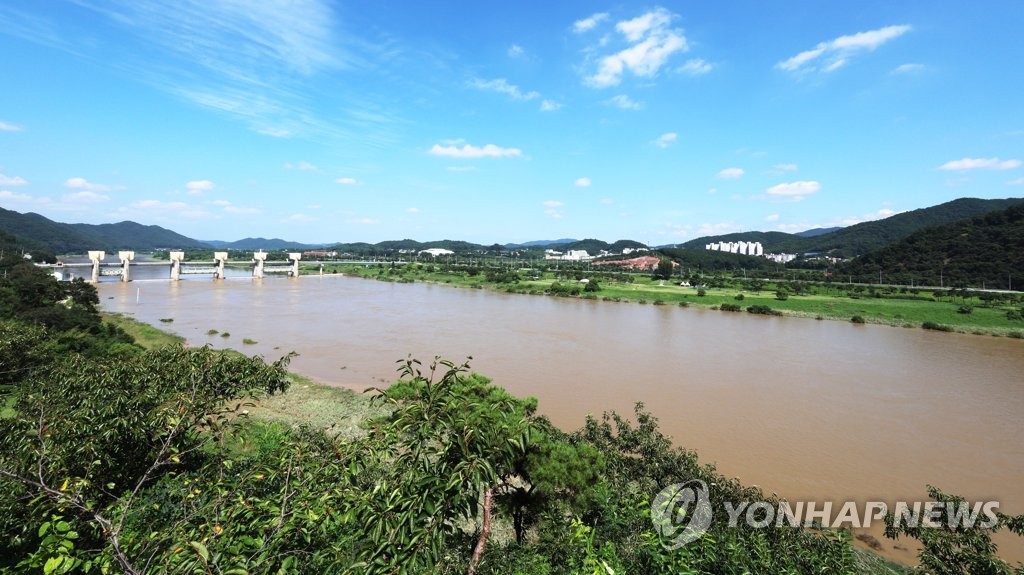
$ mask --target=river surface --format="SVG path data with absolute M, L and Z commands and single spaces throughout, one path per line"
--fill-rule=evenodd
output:
M 508 294 L 435 285 L 390 283 L 340 276 L 211 280 L 207 277 L 180 281 L 100 282 L 101 306 L 182 335 L 193 345 L 228 346 L 272 360 L 295 350 L 292 370 L 315 379 L 360 390 L 394 380 L 395 361 L 411 355 L 425 362 L 438 355 L 458 362 L 471 355 L 471 366 L 514 394 L 538 396 L 541 410 L 563 429 L 580 428 L 586 416 L 612 409 L 629 414 L 635 401 L 643 401 L 675 443 L 698 452 L 703 462 L 716 464 L 720 472 L 796 501 L 835 502 L 837 511 L 843 501 L 925 501 L 927 483 L 974 501 L 999 501 L 1001 512 L 1024 513 L 1024 341 L 829 321 L 766 317 L 673 307 Z M 1003 557 L 1024 561 L 1024 544 L 1016 538 L 998 537 Z M 910 563 L 914 554 L 883 539 L 884 554 Z M 229 338 L 206 335 L 212 329 L 232 334 Z M 881 539 L 881 521 L 869 531 Z M 243 337 L 259 342 L 243 346 Z

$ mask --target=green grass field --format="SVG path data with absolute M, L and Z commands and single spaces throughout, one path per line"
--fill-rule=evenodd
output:
M 610 300 L 717 308 L 723 304 L 736 304 L 745 310 L 748 306 L 763 305 L 789 316 L 844 321 L 860 315 L 866 322 L 901 327 L 920 328 L 925 321 L 940 324 L 955 332 L 1024 338 L 1024 321 L 1008 319 L 1007 312 L 1021 309 L 1013 305 L 988 305 L 977 297 L 942 297 L 937 299 L 929 293 L 916 295 L 880 292 L 882 297 L 874 297 L 867 288 L 854 299 L 841 284 L 830 287 L 812 286 L 808 295 L 790 295 L 783 301 L 775 297 L 776 286 L 768 282 L 760 292 L 730 288 L 704 288 L 705 296 L 700 296 L 697 289 L 677 286 L 677 280 L 658 281 L 644 275 L 633 275 L 630 282 L 602 281 L 600 291 L 581 294 L 575 297 Z M 348 265 L 326 268 L 325 273 L 335 272 L 394 282 L 426 282 L 469 288 L 521 293 L 546 293 L 556 280 L 550 272 L 535 280 L 522 280 L 516 283 L 491 283 L 481 274 L 430 272 L 422 266 L 410 265 L 400 267 Z M 958 311 L 964 305 L 972 307 L 968 315 Z M 738 294 L 744 295 L 742 300 L 735 299 Z

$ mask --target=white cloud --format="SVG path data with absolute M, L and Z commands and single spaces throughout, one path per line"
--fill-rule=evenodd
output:
M 295 213 L 280 221 L 284 223 L 303 223 L 307 222 L 314 221 L 314 218 L 304 214 Z
M 418 213 L 420 212 L 419 208 L 415 207 L 410 207 L 405 210 L 408 213 Z
M 85 179 L 80 177 L 73 177 L 65 181 L 64 185 L 69 188 L 100 193 L 104 192 L 108 192 L 118 188 L 109 185 L 89 182 Z
M 548 200 L 541 203 L 546 207 L 553 208 L 561 207 L 565 204 L 563 202 L 555 200 Z
M 861 52 L 872 51 L 889 41 L 903 35 L 911 30 L 911 25 L 894 25 L 878 29 L 849 35 L 841 36 L 829 41 L 820 43 L 813 48 L 799 53 L 786 60 L 777 63 L 775 67 L 784 71 L 795 72 L 801 71 L 806 72 L 818 70 L 828 72 L 833 71 L 846 64 L 849 59 Z M 826 60 L 823 64 L 817 65 L 818 58 Z
M 678 138 L 678 134 L 674 132 L 667 132 L 658 137 L 654 142 L 655 145 L 661 148 L 667 148 L 675 142 Z
M 190 208 L 189 204 L 177 201 L 173 202 L 166 202 L 154 199 L 148 199 L 146 200 L 140 200 L 130 203 L 131 207 L 141 210 L 164 211 L 182 211 Z
M 920 72 L 924 70 L 924 66 L 922 64 L 914 63 L 906 63 L 900 65 L 893 69 L 891 73 L 895 75 L 904 74 L 909 74 L 916 73 Z
M 592 184 L 592 180 L 588 177 L 580 177 L 575 180 L 574 185 L 577 187 L 590 187 Z
M 0 186 L 24 186 L 30 184 L 27 180 L 19 176 L 10 177 L 0 172 Z
M 573 30 L 577 33 L 582 33 L 592 29 L 602 22 L 608 19 L 609 15 L 608 13 L 596 13 L 585 19 L 577 20 L 573 25 Z
M 687 51 L 689 47 L 682 30 L 670 26 L 676 16 L 663 8 L 657 8 L 633 19 L 618 22 L 615 29 L 627 40 L 628 46 L 617 52 L 600 58 L 597 72 L 586 78 L 586 83 L 593 87 L 602 88 L 618 85 L 627 71 L 639 77 L 649 78 L 655 76 L 674 53 Z
M 529 101 L 537 98 L 541 95 L 535 91 L 525 92 L 515 85 L 509 83 L 506 79 L 502 78 L 487 80 L 477 78 L 470 81 L 469 85 L 474 88 L 485 91 L 491 91 L 507 95 L 516 100 L 525 101 Z
M 251 207 L 245 207 L 237 206 L 226 200 L 215 200 L 208 203 L 222 208 L 224 212 L 233 214 L 248 215 L 261 213 L 259 209 Z
M 6 122 L 0 121 L 0 132 L 19 132 L 23 130 L 23 128 L 19 126 L 12 124 Z
M 677 72 L 693 76 L 698 76 L 706 74 L 712 71 L 713 65 L 702 59 L 690 59 L 681 66 L 676 69 Z
M 635 111 L 643 109 L 643 104 L 633 100 L 626 95 L 617 95 L 606 101 L 606 103 L 617 107 L 624 110 L 631 110 Z
M 559 102 L 552 100 L 546 99 L 541 102 L 540 107 L 540 111 L 546 112 L 555 111 L 561 108 L 563 106 Z
M 977 169 L 994 170 L 1000 171 L 1014 169 L 1021 166 L 1022 162 L 1016 159 L 1008 160 L 1002 160 L 997 157 L 991 158 L 965 158 L 958 160 L 947 162 L 939 167 L 940 170 L 953 171 L 960 171 Z
M 766 221 L 771 222 L 775 222 L 779 220 L 781 215 L 777 214 L 770 214 L 763 219 Z
M 522 155 L 522 151 L 517 148 L 505 148 L 492 144 L 488 144 L 482 147 L 477 147 L 469 144 L 465 144 L 460 147 L 454 144 L 444 146 L 436 144 L 428 151 L 432 155 L 446 157 L 463 158 L 474 159 L 472 158 L 495 157 L 518 157 Z
M 26 202 L 30 202 L 34 200 L 32 196 L 25 194 L 18 193 L 5 190 L 0 190 L 0 201 L 8 201 L 21 203 Z
M 733 222 L 721 222 L 717 223 L 703 223 L 697 228 L 695 236 L 697 237 L 713 235 L 719 235 L 743 231 L 743 227 Z M 676 234 L 680 236 L 684 234 Z
M 256 130 L 257 133 L 277 138 L 287 138 L 292 135 L 292 131 L 286 128 L 274 127 L 264 127 Z
M 67 202 L 78 203 L 96 203 L 110 200 L 111 197 L 91 191 L 81 191 L 64 195 L 62 199 Z
M 560 219 L 563 217 L 561 212 L 555 209 L 548 209 L 543 212 L 547 216 L 554 219 Z
M 717 178 L 722 179 L 737 179 L 742 177 L 746 172 L 741 168 L 730 167 L 732 168 L 721 169 L 716 175 Z
M 1009 181 L 1007 185 L 1024 185 L 1024 177 L 1020 177 L 1022 178 L 1017 178 Z
M 772 170 L 768 173 L 783 173 L 797 171 L 798 169 L 798 165 L 794 163 L 783 163 L 774 165 Z
M 213 190 L 215 186 L 212 181 L 203 179 L 205 180 L 194 180 L 186 183 L 186 187 L 188 195 L 196 196 L 200 195 L 205 191 Z
M 517 58 L 523 55 L 524 51 L 522 47 L 518 45 L 514 44 L 509 47 L 507 51 L 507 55 L 511 58 Z
M 795 182 L 782 183 L 769 188 L 765 191 L 769 196 L 786 198 L 793 201 L 801 201 L 805 196 L 820 192 L 820 183 L 816 181 L 793 181 Z
M 311 163 L 304 161 L 300 161 L 294 164 L 290 162 L 286 162 L 284 165 L 284 169 L 290 170 L 295 169 L 302 171 L 309 171 L 318 172 L 319 168 L 315 165 Z
M 340 177 L 335 180 L 336 183 L 344 185 L 356 185 L 360 182 L 356 178 L 348 177 Z

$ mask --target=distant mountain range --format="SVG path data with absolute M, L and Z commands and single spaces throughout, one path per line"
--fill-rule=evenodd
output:
M 89 250 L 115 251 L 121 249 L 148 251 L 163 249 L 309 250 L 326 249 L 354 255 L 383 255 L 412 252 L 433 248 L 448 249 L 460 254 L 496 253 L 511 250 L 541 251 L 548 248 L 560 251 L 585 250 L 593 255 L 601 252 L 620 253 L 627 248 L 645 248 L 643 243 L 631 240 L 621 240 L 611 243 L 595 239 L 538 240 L 525 243 L 487 246 L 458 240 L 442 240 L 423 242 L 410 239 L 382 241 L 375 244 L 364 243 L 306 244 L 279 239 L 247 238 L 233 242 L 196 240 L 155 225 L 145 226 L 131 221 L 99 225 L 58 223 L 34 213 L 23 214 L 0 208 L 0 230 L 10 234 L 19 246 L 45 258 L 64 253 L 84 253 Z M 1024 198 L 989 200 L 963 198 L 946 203 L 844 228 L 811 229 L 797 234 L 778 232 L 747 232 L 697 238 L 678 247 L 687 249 L 666 249 L 661 251 L 687 265 L 703 269 L 758 268 L 763 264 L 753 258 L 745 260 L 710 258 L 692 253 L 704 250 L 705 244 L 723 241 L 760 241 L 766 252 L 817 253 L 846 257 L 868 254 L 889 246 L 893 246 L 923 230 L 963 222 L 1024 204 Z M 896 251 L 903 257 L 914 250 L 901 249 Z M 978 223 L 971 229 L 975 232 L 985 226 Z M 864 259 L 862 265 L 868 266 L 869 259 Z M 958 246 L 958 253 L 966 251 Z
M 842 257 L 851 257 L 869 253 L 903 239 L 924 228 L 953 223 L 1024 203 L 1024 198 L 992 199 L 961 198 L 935 206 L 901 213 L 884 219 L 871 221 L 833 230 L 809 230 L 800 234 L 791 234 L 780 232 L 746 232 L 698 238 L 680 245 L 685 248 L 702 249 L 709 243 L 725 241 L 760 241 L 766 252 L 776 252 L 801 254 L 808 253 L 819 253 Z
M 320 248 L 326 244 L 306 244 L 288 241 L 276 238 L 270 239 L 261 238 L 246 238 L 231 242 L 216 240 L 205 240 L 201 242 L 207 246 L 218 249 L 231 250 L 305 250 Z

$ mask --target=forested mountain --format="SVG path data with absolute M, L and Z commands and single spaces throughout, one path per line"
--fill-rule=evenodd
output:
M 865 222 L 820 235 L 808 237 L 778 232 L 754 232 L 702 237 L 685 243 L 683 247 L 703 249 L 705 244 L 720 241 L 761 241 L 766 252 L 804 253 L 819 252 L 842 257 L 851 257 L 871 252 L 898 241 L 924 228 L 952 223 L 1024 203 L 1024 198 L 1016 198 L 985 200 L 974 198 L 962 198 L 935 206 L 905 212 L 880 220 Z
M 852 260 L 841 267 L 839 273 L 857 278 L 877 281 L 881 271 L 883 281 L 889 283 L 914 283 L 920 285 L 933 285 L 1007 288 L 1012 281 L 1024 287 L 1024 203 L 1012 207 L 955 223 L 923 229 L 896 243 Z
M 57 254 L 70 253 L 84 253 L 90 250 L 105 250 L 110 251 L 120 249 L 149 250 L 160 248 L 197 248 L 206 247 L 203 243 L 155 225 L 146 226 L 126 220 L 115 224 L 70 224 L 55 222 L 34 212 L 24 214 L 0 208 L 0 229 L 15 236 L 28 245 L 44 246 Z
M 322 246 L 324 244 L 305 244 L 276 238 L 270 239 L 259 237 L 254 238 L 250 237 L 235 241 L 205 240 L 204 243 L 214 248 L 221 249 L 252 250 L 303 250 L 314 249 Z

